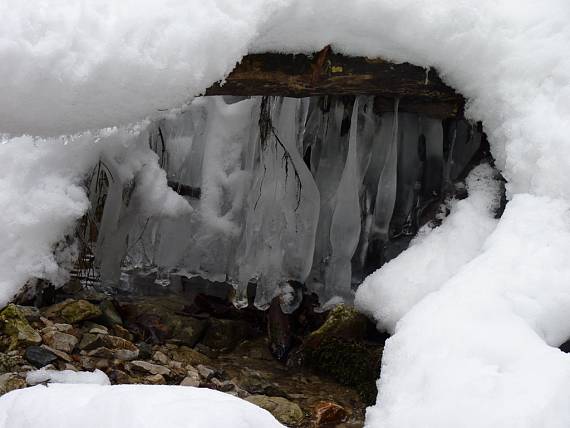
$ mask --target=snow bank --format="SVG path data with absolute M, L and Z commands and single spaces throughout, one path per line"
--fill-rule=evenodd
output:
M 283 427 L 268 412 L 244 400 L 214 390 L 175 386 L 126 385 L 114 386 L 53 384 L 46 387 L 42 385 L 14 391 L 0 398 L 0 428 L 102 428 L 155 428 L 159 427 L 196 428 L 258 428 Z
M 568 221 L 570 136 L 570 9 L 567 0 L 532 1 L 380 0 L 288 0 L 236 2 L 221 0 L 206 2 L 197 0 L 68 2 L 64 0 L 44 0 L 38 4 L 7 0 L 0 3 L 3 24 L 0 29 L 0 132 L 55 135 L 132 122 L 156 115 L 159 110 L 178 107 L 229 72 L 237 59 L 248 51 L 314 51 L 329 43 L 339 52 L 379 56 L 438 68 L 446 80 L 469 98 L 468 115 L 484 121 L 498 165 L 507 179 L 511 200 L 503 217 L 476 257 L 478 243 L 487 231 L 470 235 L 470 251 L 449 270 L 427 278 L 403 305 L 394 300 L 407 293 L 382 294 L 387 311 L 367 306 L 368 311 L 380 314 L 381 321 L 391 327 L 403 315 L 386 347 L 378 405 L 369 412 L 369 426 L 397 427 L 418 426 L 567 426 L 570 422 L 566 386 L 570 368 L 568 358 L 552 347 L 569 336 L 568 262 Z M 4 301 L 30 276 L 58 277 L 59 271 L 50 249 L 72 226 L 88 204 L 78 182 L 92 163 L 91 155 L 99 149 L 81 145 L 82 136 L 64 147 L 59 140 L 36 142 L 24 136 L 0 146 L 0 236 L 0 300 Z M 31 409 L 22 391 L 0 399 L 4 402 L 22 397 L 11 417 L 20 418 Z M 425 237 L 446 254 L 453 254 L 453 238 L 444 243 L 432 232 Z M 459 206 L 453 219 L 484 216 L 484 210 Z M 56 407 L 56 395 L 38 387 L 30 392 L 54 399 L 53 406 L 38 406 L 42 412 Z M 90 398 L 97 387 L 80 387 L 69 399 Z M 430 257 L 431 246 L 418 242 L 411 250 L 419 257 Z M 225 418 L 225 412 L 204 412 L 205 405 L 191 416 Z M 407 312 L 417 299 L 437 288 Z M 117 403 L 111 400 L 105 405 L 114 410 Z M 153 405 L 162 398 L 152 395 Z
M 499 203 L 500 183 L 496 180 L 494 171 L 488 164 L 482 164 L 474 169 L 467 178 L 467 189 L 470 195 L 465 199 L 451 202 L 451 212 L 440 227 L 433 228 L 428 225 L 421 229 L 405 252 L 368 277 L 358 289 L 355 304 L 362 310 L 375 318 L 380 328 L 393 332 L 397 322 L 416 304 L 428 294 L 438 289 L 467 263 L 478 255 L 486 239 L 496 226 L 495 213 Z
M 481 253 L 444 284 L 440 291 L 430 294 L 410 310 L 396 326 L 396 334 L 387 342 L 379 388 L 379 403 L 367 412 L 367 425 L 373 427 L 415 427 L 422 426 L 445 427 L 561 427 L 570 425 L 569 401 L 570 363 L 567 355 L 554 348 L 570 336 L 570 267 L 566 259 L 570 249 L 570 205 L 563 201 L 528 195 L 517 195 L 510 202 L 496 229 L 485 242 Z

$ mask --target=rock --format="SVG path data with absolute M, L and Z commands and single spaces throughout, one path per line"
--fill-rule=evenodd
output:
M 51 352 L 44 348 L 39 346 L 31 346 L 26 349 L 25 353 L 25 357 L 27 361 L 37 368 L 41 368 L 46 366 L 56 361 L 57 360 L 57 356 Z
M 231 320 L 210 318 L 210 326 L 209 326 L 204 337 L 201 342 L 204 345 L 216 350 L 225 351 L 232 351 L 237 345 L 251 336 L 250 331 L 250 327 L 247 322 L 239 320 Z
M 171 371 L 166 367 L 159 365 L 150 363 L 145 361 L 136 360 L 129 363 L 129 367 L 134 370 L 145 372 L 155 375 L 157 374 L 162 375 L 166 375 L 166 376 L 170 375 Z
M 74 328 L 71 324 L 63 323 L 53 323 L 53 324 L 49 326 L 60 332 L 67 333 L 68 333 L 72 332 Z
M 198 365 L 196 368 L 201 378 L 202 378 L 207 381 L 211 380 L 214 376 L 216 372 L 211 368 L 207 367 L 203 365 Z
M 185 377 L 180 384 L 182 386 L 186 386 L 199 387 L 201 382 L 200 377 L 197 372 L 189 372 L 188 376 Z
M 60 314 L 63 319 L 72 324 L 81 322 L 87 320 L 93 319 L 101 316 L 101 310 L 96 306 L 89 302 L 85 300 L 76 300 L 70 302 L 66 305 L 61 310 Z
M 39 321 L 41 317 L 41 313 L 39 309 L 34 306 L 25 306 L 17 305 L 17 307 L 23 315 L 28 321 L 29 322 L 34 322 Z
M 139 342 L 135 345 L 139 348 L 139 359 L 147 359 L 151 358 L 153 352 L 152 347 L 151 345 L 145 342 Z
M 334 338 L 352 341 L 359 341 L 364 339 L 368 325 L 368 320 L 364 315 L 358 312 L 354 308 L 344 305 L 339 305 L 330 311 L 324 324 L 317 330 L 311 333 L 305 341 L 304 347 L 316 347 L 324 340 L 330 338 Z
M 276 396 L 288 398 L 287 394 L 280 389 L 277 385 L 267 380 L 261 372 L 244 367 L 241 371 L 241 374 L 238 380 L 238 385 L 249 393 L 255 395 L 263 395 Z
M 109 334 L 109 332 L 108 328 L 102 325 L 88 321 L 89 322 L 85 322 L 84 327 L 84 331 L 86 331 L 91 334 L 98 334 L 105 335 Z
M 133 341 L 133 335 L 126 329 L 120 325 L 116 324 L 111 327 L 111 333 L 114 335 L 130 341 Z
M 303 344 L 301 350 L 303 364 L 311 367 L 321 373 L 330 376 L 343 385 L 355 387 L 365 402 L 372 404 L 376 398 L 376 381 L 379 376 L 381 358 L 383 347 L 375 345 L 370 345 L 364 342 L 368 320 L 352 308 L 340 304 L 330 312 L 324 324 L 317 330 L 309 335 Z
M 100 348 L 106 348 L 113 352 L 113 357 L 125 361 L 132 360 L 139 357 L 139 348 L 129 341 L 120 337 L 104 334 L 99 334 L 95 335 L 91 333 L 84 334 L 80 343 L 79 348 L 85 351 L 89 351 Z
M 52 353 L 62 360 L 66 361 L 67 362 L 71 362 L 72 360 L 71 356 L 69 355 L 65 352 L 55 349 L 52 348 L 42 343 L 41 347 Z
M 0 328 L 1 332 L 7 335 L 9 341 L 8 350 L 12 350 L 21 347 L 40 344 L 42 340 L 40 335 L 29 323 L 20 309 L 15 304 L 10 304 L 0 312 Z
M 97 341 L 99 339 L 97 335 L 89 333 L 84 333 L 86 334 L 83 334 L 78 346 L 80 350 L 88 350 L 96 348 L 98 345 Z
M 169 359 L 164 353 L 160 351 L 156 351 L 153 355 L 153 360 L 163 365 L 169 365 L 170 360 Z
M 111 359 L 115 358 L 115 355 L 113 351 L 108 348 L 104 347 L 100 347 L 95 349 L 88 352 L 86 356 L 92 357 L 96 357 L 100 358 Z
M 97 369 L 104 370 L 110 367 L 109 359 L 90 356 L 83 355 L 79 357 L 79 361 L 83 369 L 92 370 Z
M 179 361 L 186 365 L 196 366 L 200 364 L 210 364 L 212 360 L 205 355 L 191 348 L 184 346 L 174 349 L 169 352 L 170 356 L 173 360 Z
M 162 385 L 166 384 L 166 381 L 164 377 L 160 374 L 156 374 L 154 375 L 148 376 L 144 378 L 143 383 L 153 385 Z
M 287 426 L 299 424 L 302 420 L 304 416 L 303 412 L 298 405 L 282 397 L 273 397 L 261 395 L 251 395 L 253 396 L 246 397 L 245 400 L 262 408 L 268 411 L 279 421 Z
M 102 321 L 108 326 L 121 325 L 124 323 L 114 304 L 109 300 L 105 300 L 100 303 L 99 308 L 102 314 L 101 317 Z
M 112 384 L 128 384 L 135 383 L 133 379 L 125 372 L 121 370 L 117 369 L 113 369 L 108 372 L 109 379 L 111 380 Z
M 143 300 L 127 304 L 121 305 L 121 311 L 124 315 L 124 321 L 129 325 L 134 325 L 143 331 L 143 335 L 155 343 L 163 342 L 166 340 L 171 340 L 181 344 L 187 345 L 192 347 L 201 339 L 208 324 L 206 320 L 201 320 L 186 316 L 179 315 L 184 310 L 184 302 L 179 299 L 165 298 L 146 298 Z
M 0 353 L 0 375 L 9 372 L 13 372 L 21 370 L 21 368 L 25 363 L 24 359 L 16 352 L 10 352 L 6 353 Z
M 313 412 L 315 420 L 315 424 L 317 427 L 326 426 L 335 426 L 345 421 L 348 415 L 347 411 L 341 406 L 335 403 L 331 402 L 320 402 L 313 408 Z
M 42 337 L 45 344 L 54 349 L 68 353 L 71 353 L 78 343 L 78 340 L 75 336 L 55 330 L 51 330 L 44 333 Z
M 27 385 L 25 379 L 19 377 L 17 373 L 6 373 L 1 375 L 0 376 L 0 396 L 17 389 L 25 388 Z

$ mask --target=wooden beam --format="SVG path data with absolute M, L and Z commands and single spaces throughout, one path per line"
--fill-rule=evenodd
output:
M 445 84 L 434 69 L 425 69 L 408 63 L 396 64 L 380 59 L 373 59 L 362 57 L 350 57 L 332 52 L 329 46 L 314 55 L 268 53 L 246 55 L 224 82 L 218 82 L 206 91 L 206 95 L 224 95 L 245 96 L 278 95 L 292 97 L 300 97 L 330 95 L 378 95 L 377 107 L 380 112 L 392 109 L 394 98 L 400 98 L 400 110 L 430 114 L 436 117 L 459 117 L 462 113 L 465 99 L 453 89 Z

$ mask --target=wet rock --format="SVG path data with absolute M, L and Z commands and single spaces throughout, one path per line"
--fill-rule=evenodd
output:
M 71 353 L 78 343 L 78 339 L 74 336 L 70 334 L 61 332 L 54 329 L 52 330 L 48 327 L 49 330 L 43 333 L 42 337 L 45 344 L 54 349 L 68 353 Z
M 317 347 L 324 339 L 333 338 L 354 341 L 359 341 L 364 339 L 367 331 L 368 321 L 364 315 L 358 312 L 354 308 L 344 305 L 339 305 L 330 311 L 324 324 L 317 330 L 311 333 L 304 342 L 304 347 Z
M 102 315 L 101 314 L 101 319 L 107 326 L 121 325 L 124 323 L 114 304 L 109 300 L 105 300 L 100 303 L 99 307 L 101 311 Z
M 124 315 L 125 322 L 141 330 L 141 332 L 145 339 L 156 343 L 160 343 L 169 340 L 192 347 L 201 339 L 208 324 L 207 320 L 201 320 L 186 316 L 180 315 L 184 308 L 184 302 L 179 299 L 164 299 L 157 298 L 153 299 L 146 299 L 136 302 L 121 305 L 121 311 Z
M 321 402 L 317 403 L 313 409 L 313 413 L 315 421 L 315 425 L 318 427 L 335 426 L 345 421 L 348 415 L 347 411 L 341 406 L 335 403 L 331 402 Z
M 379 376 L 382 348 L 381 346 L 367 344 L 364 340 L 366 334 L 368 321 L 365 317 L 352 308 L 340 304 L 330 312 L 324 324 L 316 331 L 310 334 L 302 345 L 301 352 L 303 364 L 313 368 L 323 374 L 330 376 L 343 385 L 355 387 L 366 402 L 372 404 L 377 396 L 376 380 Z
M 39 346 L 31 346 L 26 349 L 25 353 L 25 357 L 27 361 L 37 368 L 41 368 L 46 366 L 56 361 L 57 360 L 57 356 L 51 352 L 44 348 Z
M 287 394 L 280 389 L 277 385 L 267 380 L 267 379 L 261 372 L 244 367 L 238 379 L 238 385 L 249 393 L 255 395 L 262 395 L 277 396 L 287 398 Z
M 40 335 L 29 323 L 20 309 L 15 304 L 10 304 L 0 312 L 0 331 L 5 334 L 8 341 L 8 350 L 12 350 L 21 347 L 40 344 L 42 340 Z
M 149 373 L 153 375 L 161 375 L 166 376 L 170 375 L 171 371 L 169 368 L 159 365 L 151 363 L 144 361 L 136 360 L 130 362 L 128 366 L 131 370 Z
M 76 300 L 70 302 L 62 308 L 60 314 L 63 319 L 69 323 L 73 324 L 92 319 L 96 318 L 101 316 L 101 311 L 98 307 L 91 303 L 85 300 Z
M 303 420 L 304 414 L 300 407 L 296 404 L 282 397 L 273 397 L 261 395 L 251 395 L 253 396 L 246 397 L 245 400 L 262 408 L 268 411 L 279 421 L 287 426 L 299 424 Z
M 19 377 L 17 373 L 6 373 L 1 375 L 0 376 L 0 396 L 17 389 L 25 388 L 27 385 L 25 379 Z
M 248 323 L 240 320 L 231 320 L 210 318 L 210 325 L 201 343 L 206 346 L 216 350 L 225 351 L 231 351 L 241 342 L 251 337 L 250 331 L 250 327 Z

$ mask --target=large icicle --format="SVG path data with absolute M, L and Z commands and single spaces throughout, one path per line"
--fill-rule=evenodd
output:
M 259 122 L 260 129 L 258 153 L 253 186 L 249 193 L 244 231 L 236 262 L 239 282 L 238 297 L 245 303 L 247 286 L 250 281 L 256 282 L 255 306 L 266 309 L 274 298 L 281 296 L 282 307 L 286 312 L 295 309 L 299 302 L 298 293 L 291 285 L 304 282 L 310 271 L 317 223 L 319 216 L 319 193 L 312 177 L 298 150 L 302 133 L 299 128 L 304 122 L 303 117 L 306 111 L 305 100 L 277 97 L 263 97 Z

